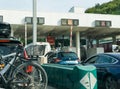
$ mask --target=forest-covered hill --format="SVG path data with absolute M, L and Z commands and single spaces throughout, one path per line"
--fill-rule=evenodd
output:
M 120 15 L 120 0 L 113 0 L 111 1 L 106 3 L 100 4 L 99 3 L 94 6 L 94 7 L 89 8 L 84 12 L 87 13 L 93 13 L 106 14 L 111 14 Z

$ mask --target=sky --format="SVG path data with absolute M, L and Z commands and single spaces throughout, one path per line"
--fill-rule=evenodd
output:
M 36 0 L 37 2 L 37 11 L 42 12 L 68 12 L 71 7 L 75 6 L 86 9 L 90 7 L 92 7 L 99 3 L 99 4 L 104 3 L 111 1 L 112 0 Z M 0 0 L 0 10 L 20 10 L 31 11 L 33 10 L 32 6 L 33 6 L 32 2 L 33 4 L 33 0 Z

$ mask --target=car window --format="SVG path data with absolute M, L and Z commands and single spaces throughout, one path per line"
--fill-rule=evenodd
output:
M 48 58 L 49 59 L 54 59 L 52 58 L 56 57 L 56 53 L 51 54 Z
M 88 60 L 84 62 L 88 64 L 92 64 L 96 63 L 96 61 L 98 58 L 98 56 L 94 56 L 92 57 Z
M 58 55 L 61 55 L 61 57 L 76 57 L 77 59 L 77 54 L 72 52 L 62 52 Z
M 50 52 L 46 53 L 45 57 L 49 58 L 53 53 L 54 52 Z
M 106 64 L 110 63 L 114 63 L 116 60 L 113 58 L 109 56 L 103 55 L 104 56 L 100 56 L 98 60 L 97 59 L 96 63 L 100 63 L 103 64 L 101 63 L 105 64 L 106 62 Z

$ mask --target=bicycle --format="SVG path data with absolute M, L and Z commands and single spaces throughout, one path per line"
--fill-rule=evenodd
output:
M 21 50 L 18 46 L 17 48 L 18 52 L 12 53 L 8 55 L 2 56 L 0 56 L 0 85 L 2 88 L 9 89 L 46 89 L 48 80 L 47 77 L 47 75 L 45 71 L 42 67 L 41 65 L 36 62 L 37 58 L 29 58 L 28 60 L 21 56 Z

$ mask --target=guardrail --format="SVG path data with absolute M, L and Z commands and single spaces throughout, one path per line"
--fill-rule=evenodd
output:
M 57 87 L 55 88 L 66 89 L 97 89 L 97 80 L 96 67 L 94 66 L 90 66 L 74 65 L 68 65 L 52 64 L 44 64 L 42 65 L 45 70 L 46 70 L 48 77 L 48 83 L 51 85 Z

